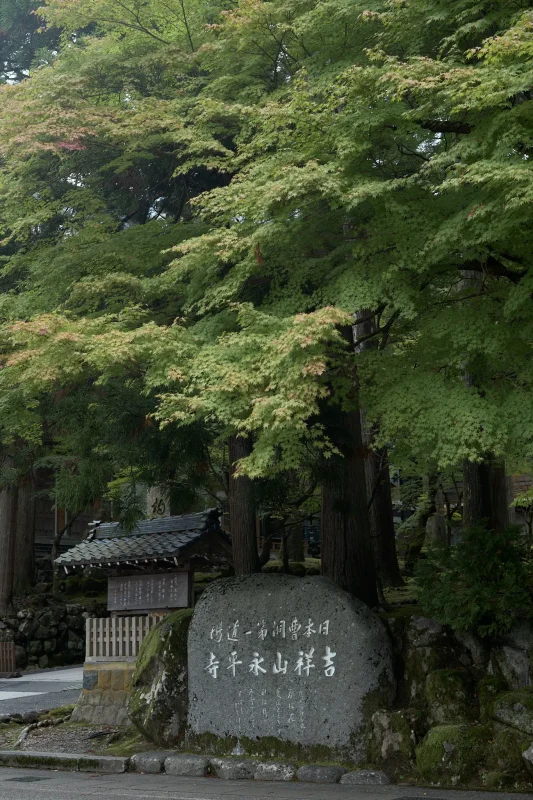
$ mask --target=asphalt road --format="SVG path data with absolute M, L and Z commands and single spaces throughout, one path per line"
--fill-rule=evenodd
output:
M 0 768 L 0 800 L 94 800 L 98 798 L 108 800 L 121 800 L 125 798 L 133 800 L 423 800 L 516 800 L 520 797 L 533 800 L 532 794 L 514 795 L 502 793 L 470 792 L 435 790 L 406 787 L 362 787 L 289 783 L 271 783 L 247 781 L 225 781 L 217 779 L 127 774 L 115 776 L 102 776 L 87 774 L 54 772 Z
M 0 716 L 4 714 L 26 713 L 32 711 L 44 711 L 77 702 L 82 687 L 83 673 L 83 667 L 75 667 L 63 669 L 47 670 L 26 674 L 19 678 L 0 679 Z

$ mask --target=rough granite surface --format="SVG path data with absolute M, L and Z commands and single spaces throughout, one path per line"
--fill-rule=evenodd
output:
M 307 747 L 320 746 L 341 752 L 357 763 L 363 763 L 365 756 L 365 730 L 374 711 L 392 700 L 393 688 L 392 650 L 388 635 L 380 620 L 364 605 L 324 577 L 299 578 L 275 574 L 218 580 L 207 588 L 196 607 L 190 627 L 188 640 L 189 726 L 193 734 L 254 739 L 273 738 Z

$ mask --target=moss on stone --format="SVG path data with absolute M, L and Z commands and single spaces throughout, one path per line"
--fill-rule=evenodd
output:
M 478 682 L 477 691 L 479 707 L 480 721 L 483 723 L 489 722 L 492 718 L 494 702 L 497 696 L 503 692 L 508 688 L 506 683 L 501 677 L 493 675 L 488 675 Z
M 522 753 L 531 745 L 531 737 L 525 736 L 522 732 L 507 728 L 503 728 L 495 733 L 494 737 L 490 744 L 490 748 L 488 754 L 487 766 L 493 770 L 513 776 L 517 776 L 522 773 L 525 778 L 527 775 L 522 757 Z
M 499 694 L 493 701 L 491 710 L 492 718 L 501 723 L 527 734 L 533 735 L 533 687 L 525 688 Z
M 453 669 L 441 669 L 428 673 L 425 685 L 425 694 L 431 720 L 435 724 L 457 724 L 475 720 L 477 714 L 477 704 L 474 700 L 471 680 L 468 674 L 464 671 Z
M 305 746 L 286 741 L 275 737 L 259 737 L 255 739 L 231 737 L 220 737 L 210 733 L 195 734 L 188 730 L 183 747 L 187 751 L 219 756 L 231 756 L 234 749 L 238 746 L 240 750 L 244 750 L 244 754 L 239 757 L 283 760 L 298 764 L 312 763 L 317 764 L 343 764 L 353 768 L 349 753 L 319 745 L 311 746 Z
M 372 721 L 372 732 L 369 749 L 369 761 L 372 766 L 382 768 L 391 776 L 396 779 L 400 777 L 404 778 L 412 772 L 415 759 L 414 747 L 416 734 L 415 730 L 418 726 L 418 720 L 420 713 L 412 709 L 402 709 L 395 711 L 380 709 L 373 714 Z
M 425 738 L 416 749 L 416 762 L 417 770 L 422 779 L 432 784 L 455 786 L 466 784 L 476 776 L 481 765 L 486 763 L 487 755 L 492 732 L 491 726 L 486 725 L 442 725 L 431 729 Z
M 137 662 L 132 682 L 133 688 L 128 704 L 128 713 L 133 723 L 146 738 L 163 747 L 175 746 L 182 740 L 186 729 L 188 704 L 187 655 L 187 634 L 192 615 L 192 609 L 183 609 L 167 616 L 164 620 L 154 627 L 143 643 Z

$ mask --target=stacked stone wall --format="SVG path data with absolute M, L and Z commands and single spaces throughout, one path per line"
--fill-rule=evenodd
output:
M 18 669 L 33 668 L 46 668 L 84 662 L 85 646 L 85 621 L 90 614 L 83 606 L 75 604 L 52 604 L 48 603 L 43 607 L 22 609 L 0 617 L 0 641 L 14 641 L 16 652 L 16 664 Z

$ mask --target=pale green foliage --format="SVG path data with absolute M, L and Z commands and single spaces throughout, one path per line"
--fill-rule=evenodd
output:
M 220 437 L 236 431 L 253 433 L 256 451 L 240 468 L 255 477 L 307 463 L 309 453 L 332 454 L 322 419 L 325 406 L 346 407 L 356 368 L 365 407 L 400 464 L 414 459 L 447 468 L 490 451 L 527 463 L 533 460 L 531 266 L 532 4 L 524 0 L 512 5 L 480 0 L 354 0 L 242 0 L 229 10 L 213 4 L 156 0 L 124 6 L 114 0 L 50 0 L 42 13 L 78 36 L 63 48 L 53 68 L 40 69 L 28 83 L 4 90 L 0 132 L 5 161 L 1 175 L 6 251 L 3 344 L 7 366 L 0 374 L 4 430 L 35 437 L 41 397 L 60 385 L 130 379 L 153 399 L 151 417 L 176 429 L 203 423 Z M 338 330 L 360 308 L 375 315 L 379 348 L 354 355 L 341 346 Z M 162 220 L 124 230 L 130 220 L 145 222 L 158 213 Z

